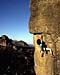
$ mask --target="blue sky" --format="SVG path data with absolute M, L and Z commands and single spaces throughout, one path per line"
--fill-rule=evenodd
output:
M 14 40 L 23 40 L 28 43 L 32 43 L 32 34 L 29 33 L 29 28 L 28 30 L 29 26 L 28 28 L 30 14 L 29 5 L 30 0 L 0 0 L 0 36 L 4 34 L 10 36 L 8 37 Z

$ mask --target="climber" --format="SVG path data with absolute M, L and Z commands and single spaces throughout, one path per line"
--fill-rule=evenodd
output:
M 42 51 L 46 51 L 47 46 L 43 40 L 42 42 L 39 38 L 37 41 L 38 46 L 39 44 L 40 46 Z
M 45 45 L 45 42 L 40 40 L 39 38 L 37 41 L 37 43 L 41 48 L 41 55 L 43 58 L 44 52 L 45 50 L 46 52 L 47 45 Z

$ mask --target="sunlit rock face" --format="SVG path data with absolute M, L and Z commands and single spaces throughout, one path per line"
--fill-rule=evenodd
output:
M 31 15 L 29 25 L 31 26 L 29 26 L 30 28 L 30 32 L 33 33 L 47 33 L 57 35 L 53 37 L 57 37 L 60 36 L 60 0 L 30 0 L 30 7 Z
M 29 28 L 29 32 L 33 34 L 33 39 L 35 48 L 34 59 L 35 64 L 34 68 L 35 68 L 36 75 L 58 75 L 60 74 L 60 70 L 59 65 L 60 61 L 59 57 L 60 58 L 59 52 L 60 48 L 60 38 L 59 40 L 60 36 L 60 0 L 30 0 L 30 13 L 31 11 L 30 15 Z M 45 52 L 44 51 L 44 56 L 42 59 L 41 54 L 40 50 L 41 52 L 41 48 L 38 44 L 37 46 L 37 40 L 40 39 L 41 41 L 41 36 L 43 36 L 43 39 L 42 39 L 46 44 L 48 48 L 52 49 L 53 53 L 53 54 L 48 53 L 47 56 Z

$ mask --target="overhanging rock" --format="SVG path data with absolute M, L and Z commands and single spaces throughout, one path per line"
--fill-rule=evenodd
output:
M 29 23 L 29 29 L 30 33 L 34 33 L 32 34 L 37 33 L 45 33 L 57 35 L 54 37 L 56 37 L 60 36 L 60 0 L 31 0 L 30 3 L 30 7 L 31 15 Z

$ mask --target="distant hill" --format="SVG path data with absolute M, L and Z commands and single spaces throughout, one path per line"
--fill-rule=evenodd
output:
M 20 41 L 16 41 L 15 44 L 17 46 L 29 46 L 27 43 L 21 40 Z
M 5 46 L 6 48 L 6 46 L 10 47 L 19 46 L 25 47 L 26 45 L 26 47 L 33 46 L 28 44 L 22 40 L 18 41 L 16 39 L 16 41 L 11 39 L 6 35 L 2 35 L 0 38 L 0 46 Z
M 10 39 L 8 36 L 4 35 L 3 34 L 0 38 L 0 75 L 35 75 L 34 66 L 34 49 L 33 45 L 29 44 L 28 45 L 25 41 L 21 40 L 19 41 Z

